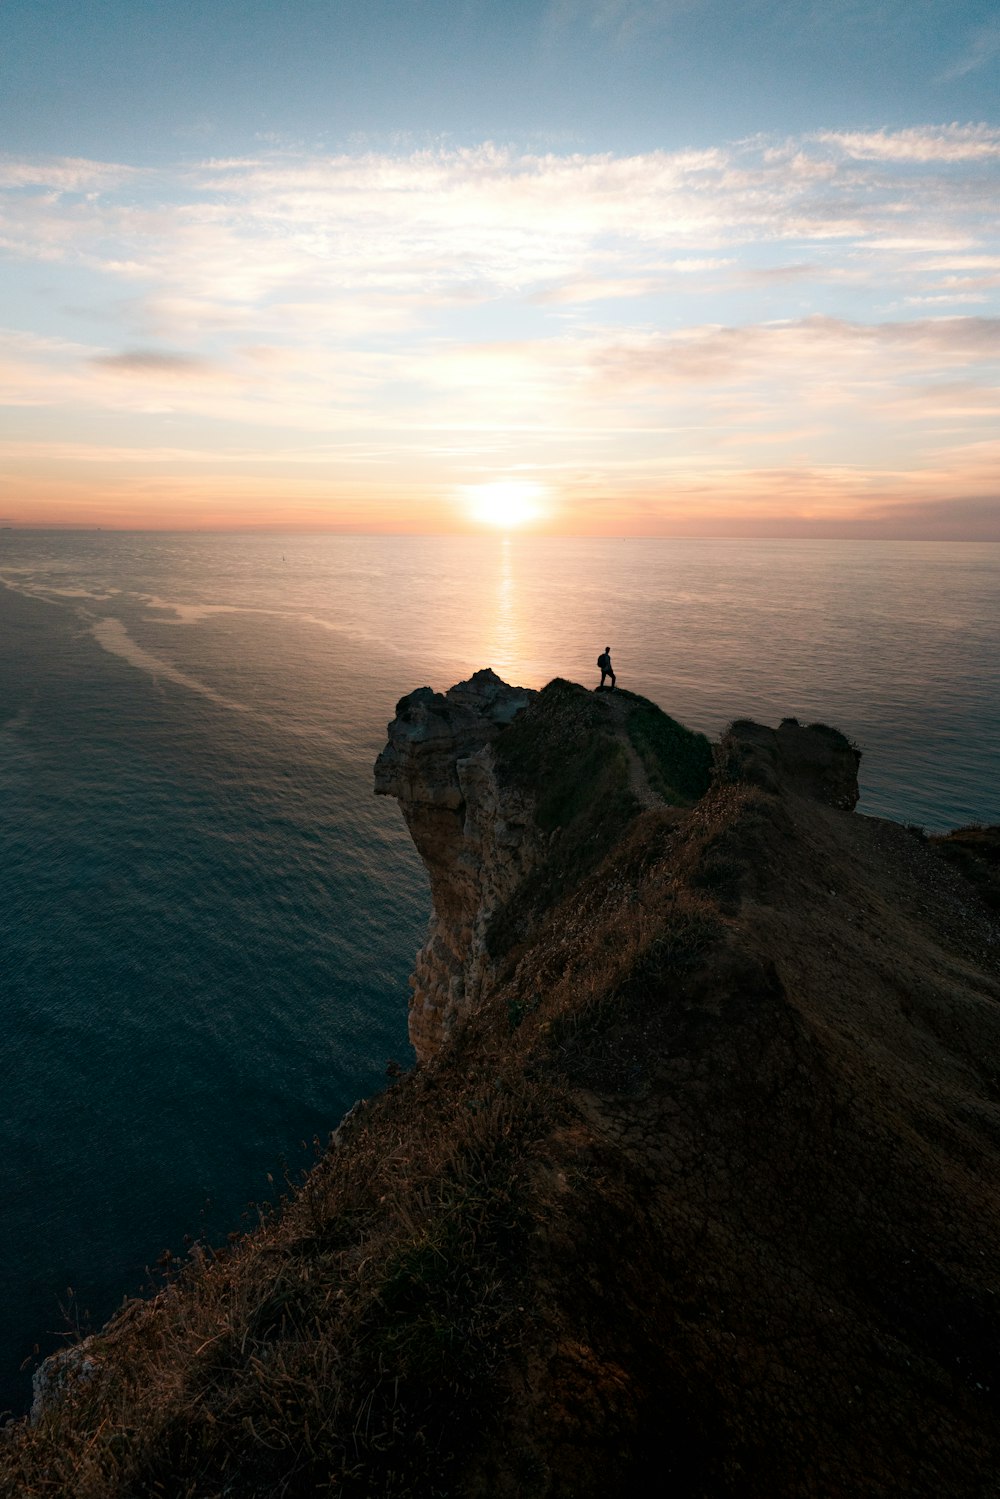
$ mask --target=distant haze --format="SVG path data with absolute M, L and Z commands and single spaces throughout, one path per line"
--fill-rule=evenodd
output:
M 1000 540 L 1000 114 L 1000 22 L 980 0 L 756 0 L 456 0 L 215 4 L 170 0 L 155 6 L 7 0 L 0 178 L 0 525 L 442 532 L 499 527 L 569 534 Z

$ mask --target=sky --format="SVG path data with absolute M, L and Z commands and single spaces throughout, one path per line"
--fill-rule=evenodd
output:
M 265 0 L 3 0 L 0 24 L 0 525 L 435 532 L 514 526 L 585 535 L 719 535 L 1000 540 L 1000 12 L 976 0 Z

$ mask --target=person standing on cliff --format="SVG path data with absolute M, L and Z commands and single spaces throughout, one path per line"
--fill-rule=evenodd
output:
M 611 680 L 611 688 L 614 689 L 616 681 L 616 677 L 612 667 L 610 655 L 610 646 L 606 645 L 602 654 L 597 659 L 597 664 L 601 671 L 601 681 L 598 690 L 604 689 L 605 677 L 610 676 Z

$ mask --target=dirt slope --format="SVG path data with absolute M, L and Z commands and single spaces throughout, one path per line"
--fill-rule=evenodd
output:
M 591 940 L 612 943 L 632 904 L 676 909 L 632 965 L 633 975 L 563 1051 L 577 1119 L 549 1148 L 547 1222 L 536 1243 L 544 1327 L 522 1369 L 535 1398 L 521 1403 L 518 1446 L 537 1460 L 540 1494 L 654 1493 L 643 1474 L 654 1460 L 682 1494 L 986 1494 L 994 1491 L 1000 1338 L 997 1164 L 1000 1129 L 996 1075 L 1000 1026 L 997 933 L 969 891 L 905 830 L 790 799 L 734 788 L 711 796 L 687 830 L 634 885 L 627 864 L 621 875 L 622 898 Z M 504 1491 L 529 1492 L 519 1471 Z M 716 895 L 691 910 L 692 889 Z

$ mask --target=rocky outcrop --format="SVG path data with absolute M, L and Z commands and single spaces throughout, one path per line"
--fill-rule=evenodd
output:
M 45 1359 L 34 1372 L 32 1378 L 32 1402 L 30 1416 L 32 1422 L 40 1421 L 46 1409 L 65 1400 L 75 1386 L 88 1383 L 98 1376 L 102 1360 L 91 1352 L 95 1339 L 91 1336 L 80 1343 L 58 1351 Z
M 770 792 L 793 792 L 841 810 L 853 810 L 859 798 L 858 771 L 861 754 L 842 733 L 823 724 L 801 725 L 796 718 L 784 718 L 776 730 L 749 720 L 737 720 L 730 725 L 719 746 L 717 768 L 720 779 L 732 782 L 748 782 Z
M 489 979 L 491 964 L 484 938 L 491 914 L 504 904 L 536 861 L 543 843 L 534 823 L 530 799 L 499 780 L 491 746 L 498 732 L 525 709 L 534 692 L 505 684 L 491 669 L 482 669 L 441 695 L 424 686 L 400 700 L 388 729 L 389 740 L 375 765 L 375 793 L 396 797 L 430 879 L 433 907 L 427 938 L 416 959 L 409 1019 L 410 1038 L 419 1059 L 425 1061 L 451 1032 L 458 1018 L 477 1001 Z
M 982 900 L 994 911 L 1000 913 L 1000 824 L 972 824 L 932 838 L 928 841 L 944 859 L 958 869 L 977 890 Z
M 396 797 L 430 879 L 433 907 L 426 943 L 416 957 L 409 1020 L 410 1039 L 421 1062 L 433 1056 L 461 1018 L 485 996 L 496 973 L 488 939 L 492 924 L 546 857 L 553 839 L 566 834 L 565 795 L 555 828 L 536 803 L 536 794 L 551 783 L 557 763 L 584 800 L 609 802 L 608 784 L 587 786 L 588 770 L 574 763 L 581 744 L 601 745 L 601 759 L 611 760 L 616 745 L 622 755 L 633 809 L 663 806 L 663 797 L 649 784 L 648 767 L 662 786 L 684 778 L 683 769 L 699 740 L 633 693 L 592 694 L 565 683 L 554 683 L 541 694 L 508 685 L 486 668 L 441 695 L 424 686 L 400 700 L 375 770 L 375 793 Z M 724 782 L 749 782 L 773 793 L 796 793 L 846 811 L 857 803 L 859 753 L 840 732 L 818 724 L 804 727 L 789 717 L 776 730 L 743 719 L 732 724 L 717 751 L 716 778 Z M 538 718 L 545 727 L 531 738 L 530 777 L 505 775 L 495 752 L 497 738 L 537 699 L 526 722 Z M 698 786 L 698 764 L 685 768 L 692 787 Z M 701 741 L 706 761 L 711 757 L 706 741 Z

